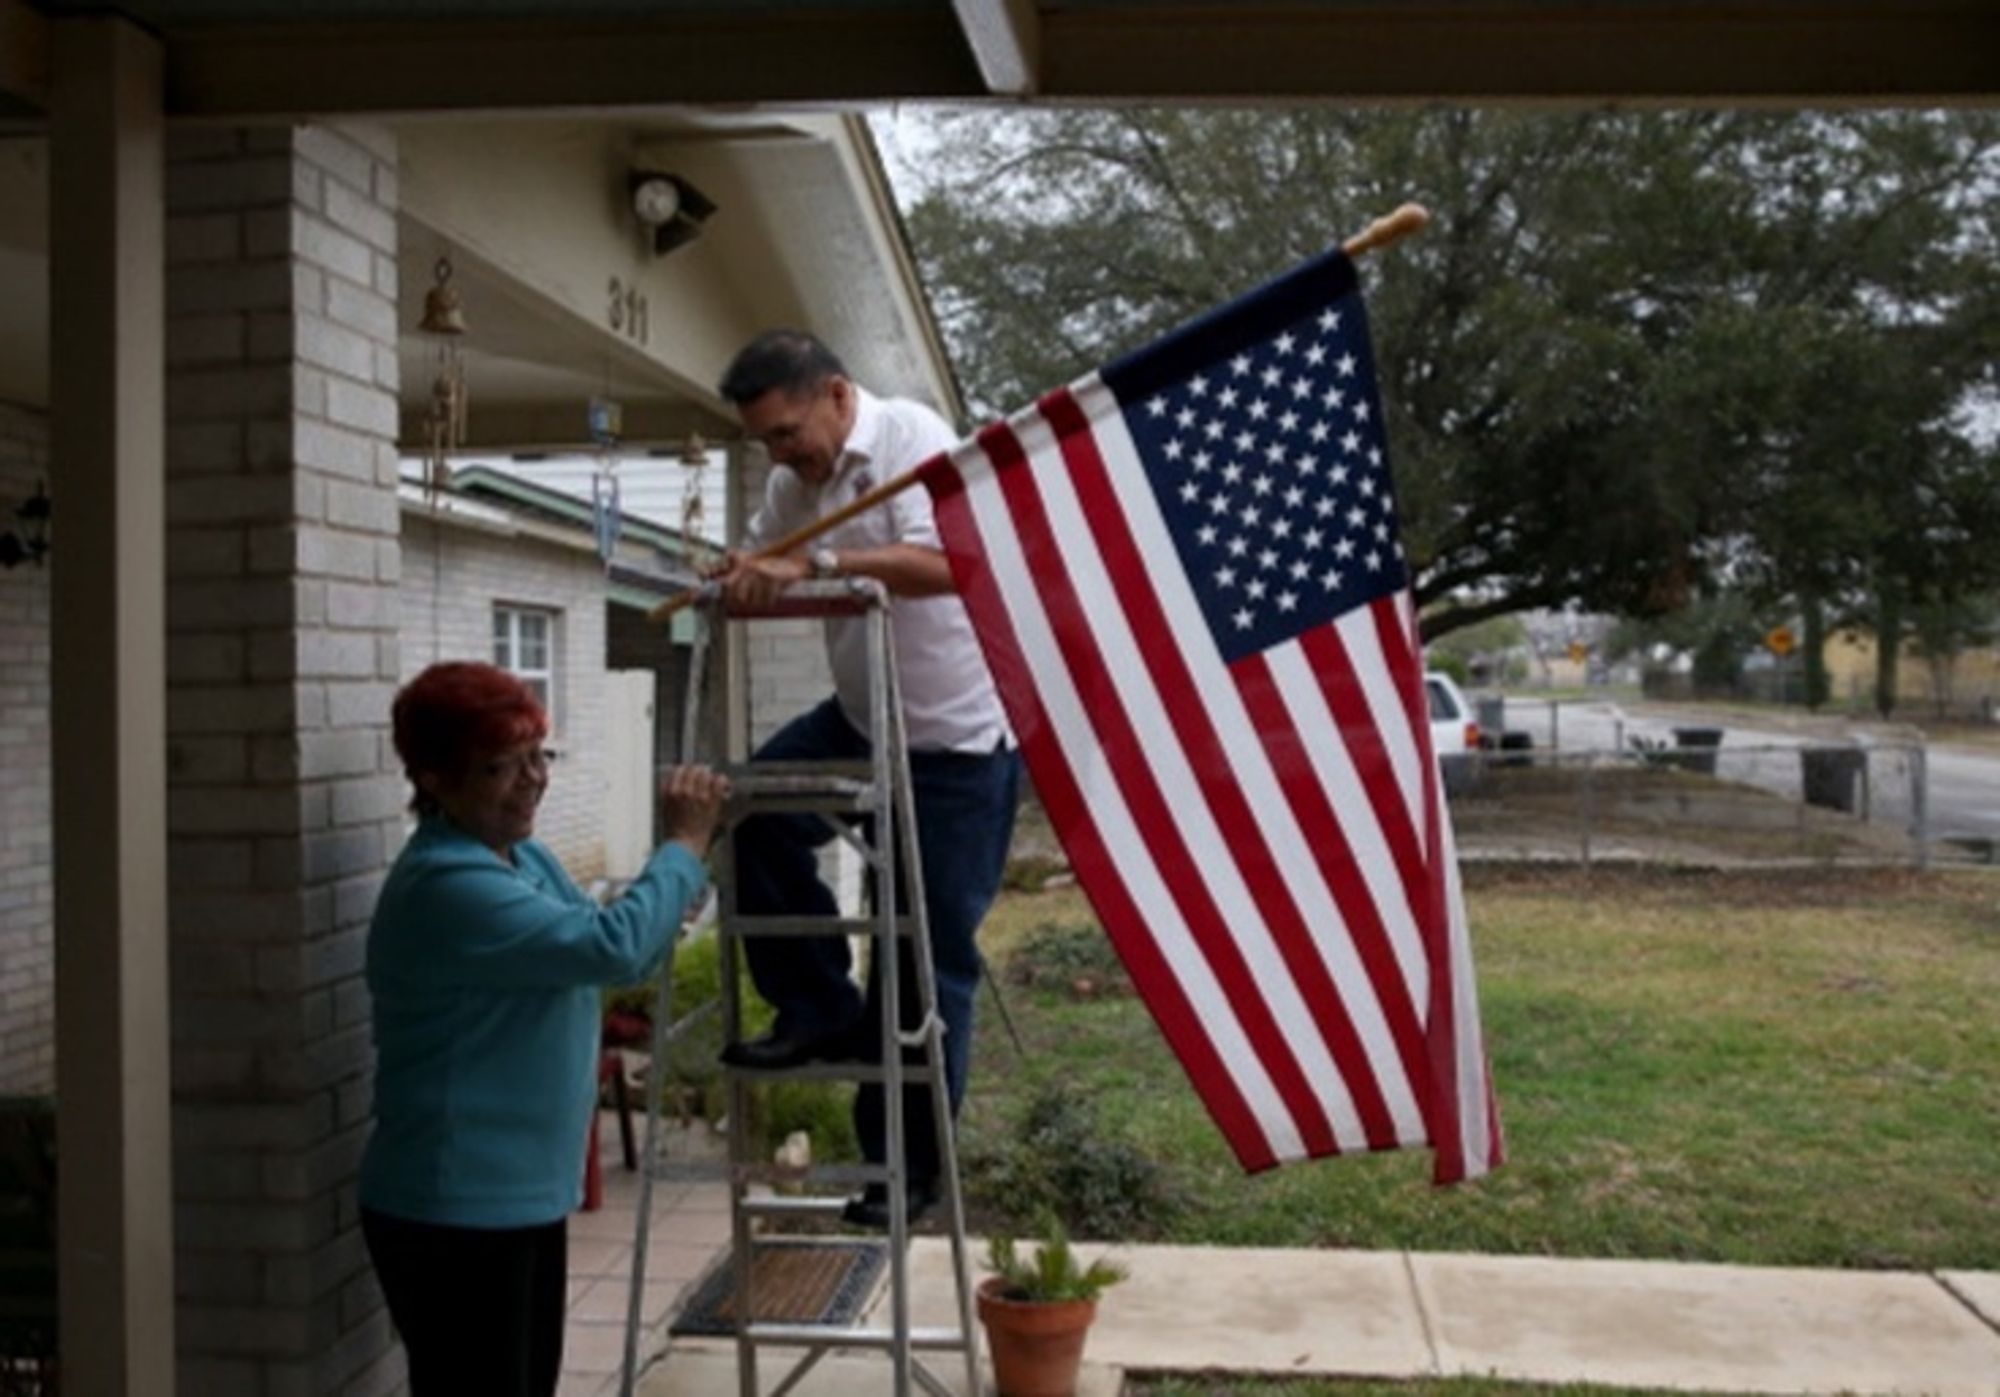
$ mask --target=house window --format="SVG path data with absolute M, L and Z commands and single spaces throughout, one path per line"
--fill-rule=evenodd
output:
M 495 607 L 493 615 L 493 663 L 515 675 L 528 685 L 549 716 L 552 730 L 558 721 L 554 698 L 556 691 L 555 653 L 555 612 L 501 604 Z

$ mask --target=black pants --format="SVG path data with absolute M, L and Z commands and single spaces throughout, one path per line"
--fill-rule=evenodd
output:
M 560 1374 L 566 1305 L 566 1221 L 518 1229 L 474 1229 L 406 1220 L 363 1209 L 362 1230 L 393 1321 L 407 1351 L 411 1397 L 448 1397 L 472 1393 L 483 1397 L 554 1397 Z

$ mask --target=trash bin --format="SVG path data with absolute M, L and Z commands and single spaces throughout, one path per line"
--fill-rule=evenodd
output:
M 1505 696 L 1483 696 L 1475 699 L 1476 721 L 1481 733 L 1483 746 L 1497 747 L 1499 738 L 1505 729 Z
M 1683 769 L 1713 776 L 1717 769 L 1717 750 L 1723 739 L 1723 730 L 1717 727 L 1690 727 L 1672 728 L 1677 747 L 1684 750 L 1676 754 L 1676 763 Z
M 1856 747 L 1809 747 L 1801 749 L 1803 799 L 1806 804 L 1853 814 L 1859 809 L 1859 789 L 1866 758 L 1866 753 Z

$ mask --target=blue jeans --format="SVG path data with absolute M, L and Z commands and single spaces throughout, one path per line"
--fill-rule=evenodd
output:
M 982 968 L 975 935 L 999 887 L 1012 834 L 1022 769 L 1018 753 L 910 752 L 921 870 L 952 1114 L 955 1119 L 969 1076 L 974 999 Z M 853 1028 L 868 1060 L 880 1059 L 880 967 L 872 963 L 865 998 L 851 982 L 851 952 L 846 937 L 785 938 L 745 937 L 746 959 L 759 993 L 777 1009 L 779 1033 L 813 1038 Z M 738 910 L 747 915 L 837 915 L 837 901 L 818 874 L 817 849 L 835 836 L 831 824 L 816 814 L 754 816 L 738 825 L 734 838 Z M 752 760 L 865 759 L 871 747 L 830 698 L 788 723 L 759 748 Z M 904 1092 L 906 1159 L 911 1179 L 930 1180 L 938 1174 L 937 1128 L 928 1086 L 913 1085 Z M 855 1100 L 855 1126 L 866 1160 L 884 1162 L 884 1093 L 878 1084 L 862 1084 Z M 899 1003 L 906 1028 L 921 1022 L 912 949 L 900 947 Z

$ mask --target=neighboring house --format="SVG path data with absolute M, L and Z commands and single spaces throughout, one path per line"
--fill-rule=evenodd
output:
M 412 478 L 421 472 L 407 461 L 399 499 L 402 517 L 400 675 L 406 681 L 434 661 L 485 659 L 522 677 L 541 697 L 553 723 L 549 744 L 559 754 L 537 829 L 578 881 L 631 876 L 653 846 L 655 778 L 658 768 L 676 758 L 691 627 L 653 624 L 645 615 L 695 580 L 681 535 L 635 518 L 619 518 L 612 558 L 600 556 L 591 506 L 565 491 L 482 463 L 456 466 L 448 489 L 428 492 Z

